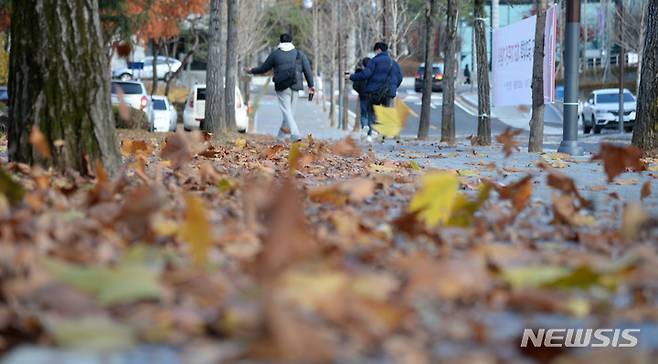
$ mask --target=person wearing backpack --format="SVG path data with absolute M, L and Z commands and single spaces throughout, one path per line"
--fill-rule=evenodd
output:
M 292 35 L 283 33 L 280 37 L 280 43 L 277 48 L 267 58 L 263 64 L 255 68 L 245 68 L 244 71 L 251 74 L 263 74 L 273 69 L 273 80 L 279 104 L 283 117 L 282 123 L 277 136 L 278 139 L 283 139 L 288 133 L 293 142 L 301 140 L 300 132 L 294 117 L 294 109 L 298 95 L 298 91 L 303 90 L 303 82 L 302 73 L 306 80 L 309 88 L 309 94 L 315 94 L 313 75 L 309 60 L 303 52 L 295 48 L 292 42 Z
M 375 55 L 361 72 L 349 75 L 349 79 L 354 82 L 366 80 L 367 82 L 365 90 L 371 109 L 373 105 L 378 105 L 391 106 L 394 98 L 396 97 L 397 91 L 402 82 L 402 74 L 399 64 L 390 57 L 387 44 L 382 42 L 377 42 L 373 48 Z
M 374 113 L 368 101 L 367 93 L 366 92 L 367 80 L 358 81 L 354 81 L 352 85 L 353 89 L 359 94 L 360 116 L 360 120 L 362 135 L 367 138 L 368 142 L 372 142 L 372 125 L 374 122 Z M 367 57 L 360 61 L 355 70 L 355 74 L 362 72 L 367 66 L 371 59 Z

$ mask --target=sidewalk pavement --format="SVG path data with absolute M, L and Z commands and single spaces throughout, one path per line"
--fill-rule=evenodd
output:
M 556 171 L 572 178 L 581 194 L 593 202 L 591 214 L 596 222 L 609 221 L 621 222 L 625 204 L 640 201 L 642 185 L 649 182 L 652 191 L 658 190 L 658 163 L 654 160 L 649 166 L 649 170 L 641 173 L 625 173 L 615 178 L 614 183 L 608 184 L 601 161 L 591 161 L 591 155 L 580 157 L 572 157 L 564 154 L 552 152 L 539 154 L 522 151 L 513 153 L 508 159 L 504 157 L 501 145 L 496 143 L 489 147 L 472 147 L 467 140 L 459 141 L 456 146 L 450 147 L 435 142 L 408 140 L 388 140 L 383 143 L 373 144 L 372 149 L 380 159 L 399 161 L 416 161 L 424 170 L 435 169 L 457 171 L 461 178 L 474 186 L 484 179 L 489 179 L 505 184 L 516 182 L 530 173 L 533 177 L 533 192 L 532 197 L 533 205 L 525 213 L 532 213 L 533 209 L 541 207 L 550 209 L 552 205 L 552 196 L 555 190 L 546 184 L 546 172 L 537 167 L 538 162 L 543 161 L 553 166 Z M 658 216 L 658 193 L 653 193 L 642 201 L 642 205 L 651 215 Z M 496 168 L 490 170 L 491 163 L 495 164 Z
M 327 139 L 334 140 L 343 138 L 350 135 L 350 131 L 344 131 L 334 127 L 330 127 L 330 123 L 328 113 L 323 112 L 321 104 L 315 101 L 309 102 L 307 97 L 300 97 L 296 104 L 294 115 L 302 137 L 304 137 L 310 134 L 315 138 L 320 139 Z M 281 124 L 282 117 L 276 96 L 268 94 L 263 96 L 259 103 L 255 119 L 255 133 L 271 135 L 276 135 Z

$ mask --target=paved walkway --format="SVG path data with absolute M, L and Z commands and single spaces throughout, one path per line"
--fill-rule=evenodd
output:
M 299 99 L 296 105 L 295 117 L 302 136 L 306 136 L 310 134 L 319 139 L 340 139 L 345 137 L 351 133 L 331 127 L 330 128 L 328 114 L 322 111 L 321 104 L 314 102 L 309 102 L 306 95 Z M 261 99 L 256 110 L 255 127 L 255 132 L 261 134 L 276 135 L 281 124 L 282 117 L 276 97 L 272 94 L 266 94 Z

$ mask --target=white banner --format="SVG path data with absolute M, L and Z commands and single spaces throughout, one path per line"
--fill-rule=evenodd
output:
M 495 29 L 493 35 L 492 76 L 492 96 L 493 106 L 532 105 L 532 76 L 534 45 L 534 39 L 536 24 L 536 15 L 504 27 Z M 545 102 L 553 102 L 555 95 L 555 53 L 557 34 L 556 6 L 554 5 L 547 10 L 544 49 L 544 92 Z

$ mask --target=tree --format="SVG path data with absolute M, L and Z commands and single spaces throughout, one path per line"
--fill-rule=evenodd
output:
M 110 100 L 110 78 L 99 14 L 98 0 L 79 1 L 75 0 L 14 0 L 12 10 L 10 70 L 10 116 L 8 140 L 9 157 L 12 161 L 52 165 L 61 170 L 71 168 L 83 174 L 90 174 L 89 167 L 100 161 L 110 173 L 118 167 L 120 160 Z M 39 128 L 44 137 L 39 149 L 43 151 L 46 144 L 49 148 L 51 156 L 41 155 L 29 141 L 33 127 Z
M 425 8 L 425 40 L 424 59 L 425 65 L 421 112 L 418 134 L 418 139 L 424 139 L 428 138 L 430 120 L 431 108 L 432 86 L 433 80 L 432 74 L 433 68 L 433 62 L 432 58 L 434 51 L 434 31 L 437 3 L 436 5 L 436 0 L 427 0 Z
M 543 76 L 544 52 L 544 38 L 546 19 L 546 10 L 547 4 L 546 0 L 537 0 L 537 12 L 533 61 L 532 92 L 532 113 L 530 123 L 530 132 L 529 137 L 528 152 L 543 152 L 544 121 L 544 111 L 545 107 L 544 96 L 544 80 Z
M 644 39 L 644 45 L 640 86 L 637 103 L 637 116 L 633 133 L 632 142 L 633 144 L 648 154 L 658 154 L 658 132 L 657 128 L 658 112 L 658 74 L 658 1 L 649 1 L 647 6 L 646 17 L 646 31 Z
M 457 43 L 457 30 L 458 8 L 457 0 L 447 0 L 446 42 L 446 48 L 444 66 L 443 94 L 442 107 L 442 116 L 441 141 L 451 144 L 455 143 L 455 115 L 454 111 L 455 89 L 455 79 L 457 65 L 455 57 Z
M 237 47 L 238 34 L 237 33 L 237 27 L 238 7 L 237 0 L 227 0 L 227 39 L 226 54 L 225 95 L 225 126 L 226 130 L 235 130 L 236 126 L 235 115 L 235 92 L 237 73 L 237 64 L 238 60 Z
M 485 27 L 484 0 L 474 0 L 474 22 L 476 50 L 477 66 L 478 88 L 478 126 L 476 143 L 480 145 L 491 145 L 490 109 L 490 87 L 488 71 L 488 65 L 486 44 Z
M 227 129 L 225 121 L 224 76 L 224 70 L 223 63 L 225 59 L 223 55 L 222 38 L 221 9 L 223 5 L 223 0 L 211 0 L 210 20 L 208 46 L 208 57 L 206 79 L 206 91 L 205 118 L 203 126 L 204 130 L 211 133 L 221 132 L 225 132 Z

